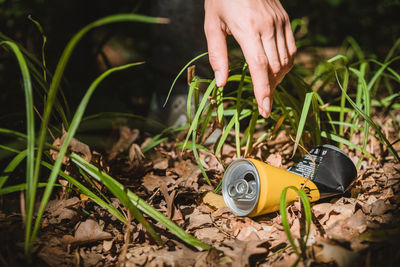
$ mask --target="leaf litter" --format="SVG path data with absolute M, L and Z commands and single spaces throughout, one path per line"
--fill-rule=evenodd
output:
M 145 234 L 144 228 L 135 221 L 131 220 L 130 235 L 126 236 L 127 227 L 106 211 L 95 204 L 89 199 L 80 197 L 79 192 L 67 191 L 60 192 L 58 197 L 48 203 L 36 249 L 38 258 L 50 266 L 68 266 L 72 265 L 95 266 L 111 265 L 130 266 L 288 266 L 294 264 L 297 258 L 283 230 L 280 216 L 277 212 L 254 218 L 238 217 L 226 207 L 220 194 L 215 194 L 202 176 L 191 151 L 180 151 L 177 147 L 178 140 L 165 141 L 145 156 L 140 151 L 140 131 L 121 125 L 119 139 L 106 154 L 92 151 L 76 139 L 77 148 L 70 146 L 71 151 L 76 151 L 89 161 L 99 166 L 195 237 L 213 246 L 210 251 L 199 251 L 184 244 L 170 233 L 161 224 L 146 217 L 156 228 L 166 242 L 163 246 L 158 245 Z M 332 266 L 377 265 L 381 259 L 395 263 L 395 252 L 399 250 L 398 238 L 400 238 L 400 167 L 378 142 L 370 141 L 368 150 L 380 161 L 363 160 L 353 187 L 343 196 L 322 200 L 312 204 L 313 221 L 307 245 L 305 264 Z M 293 148 L 285 132 L 278 132 L 276 139 L 254 146 L 251 156 L 278 167 L 286 169 L 295 162 L 290 158 Z M 224 167 L 211 153 L 199 150 L 202 165 L 210 175 L 211 181 L 215 187 L 222 177 L 224 168 L 237 156 L 233 145 L 225 143 L 221 157 Z M 287 208 L 292 235 L 296 238 L 301 238 L 302 216 L 298 203 Z M 127 217 L 128 211 L 99 184 L 98 189 L 111 198 L 112 204 Z M 356 162 L 361 156 L 357 151 L 347 150 L 348 155 Z M 8 229 L 10 224 L 0 223 L 1 237 Z M 67 169 L 76 177 L 80 177 L 78 172 L 74 171 L 66 158 Z M 2 212 L 4 222 L 11 221 L 11 213 Z M 56 146 L 62 145 L 62 137 L 54 142 Z M 125 247 L 123 259 L 119 256 Z M 53 158 L 58 156 L 53 150 Z

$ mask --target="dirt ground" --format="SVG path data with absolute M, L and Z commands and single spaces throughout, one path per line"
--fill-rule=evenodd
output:
M 253 218 L 235 216 L 223 203 L 221 198 L 209 193 L 213 188 L 207 184 L 195 162 L 191 151 L 182 151 L 176 147 L 180 139 L 167 141 L 158 146 L 150 156 L 143 158 L 137 148 L 145 144 L 136 142 L 141 134 L 138 130 L 121 127 L 120 138 L 108 152 L 100 153 L 91 150 L 91 162 L 100 167 L 192 235 L 214 247 L 208 251 L 202 251 L 187 245 L 167 231 L 164 226 L 148 217 L 165 242 L 163 246 L 156 244 L 145 231 L 101 184 L 94 181 L 99 190 L 108 196 L 115 207 L 119 207 L 132 223 L 125 225 L 77 191 L 69 189 L 65 180 L 58 180 L 65 188 L 57 190 L 47 208 L 36 245 L 33 266 L 107 266 L 111 265 L 128 266 L 289 266 L 295 263 L 297 258 L 284 233 L 279 212 Z M 400 208 L 400 165 L 388 151 L 372 136 L 366 149 L 378 160 L 364 159 L 354 183 L 345 195 L 322 200 L 312 204 L 313 221 L 306 251 L 307 258 L 303 263 L 310 266 L 396 266 L 400 259 Z M 20 207 L 20 193 L 0 199 L 0 266 L 22 266 L 27 264 L 23 259 L 23 226 Z M 274 140 L 260 144 L 254 149 L 252 156 L 284 170 L 296 162 L 291 157 L 294 145 L 285 133 L 281 131 Z M 215 186 L 223 176 L 224 168 L 212 154 L 200 151 L 201 161 Z M 302 214 L 297 203 L 287 208 L 292 235 L 296 238 L 301 236 Z M 395 142 L 398 135 L 391 118 L 376 115 L 375 119 L 391 142 Z M 222 160 L 227 167 L 236 157 L 234 145 L 227 142 L 223 147 Z M 355 163 L 360 156 L 359 152 L 343 148 Z M 67 162 L 66 170 L 76 177 L 80 177 L 74 165 Z M 352 143 L 362 143 L 362 136 L 355 134 Z M 400 153 L 400 141 L 394 144 L 396 151 Z

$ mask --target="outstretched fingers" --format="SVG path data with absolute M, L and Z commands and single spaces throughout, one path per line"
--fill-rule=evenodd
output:
M 211 23 L 206 21 L 204 28 L 207 40 L 207 44 L 209 53 L 209 60 L 215 74 L 216 83 L 218 87 L 225 86 L 228 76 L 228 56 L 226 40 L 226 34 L 222 27 L 216 26 L 214 25 L 221 25 L 221 22 L 215 23 Z
M 249 70 L 252 78 L 255 96 L 257 101 L 260 114 L 265 118 L 269 117 L 271 111 L 272 101 L 272 93 L 273 89 L 271 86 L 269 76 L 269 62 L 264 49 L 260 36 L 248 36 L 245 38 L 236 38 L 243 51 L 245 58 L 249 66 Z

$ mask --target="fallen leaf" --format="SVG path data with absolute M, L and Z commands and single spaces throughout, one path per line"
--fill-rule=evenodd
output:
M 182 247 L 175 250 L 171 251 L 166 248 L 149 253 L 148 260 L 145 265 L 150 267 L 167 266 L 194 266 L 199 258 L 204 254 L 207 254 L 207 252 L 196 252 L 186 247 Z
M 222 195 L 219 195 L 212 192 L 208 192 L 204 195 L 203 199 L 203 203 L 212 207 L 215 209 L 219 209 L 225 207 L 227 207 L 224 200 Z
M 232 241 L 225 241 L 220 245 L 215 247 L 220 250 L 223 251 L 225 255 L 231 258 L 235 266 L 247 266 L 250 264 L 249 260 L 250 256 L 258 254 L 267 254 L 268 249 L 264 247 L 259 247 L 266 242 L 264 241 L 244 241 L 236 240 Z
M 168 158 L 160 158 L 154 161 L 153 162 L 153 168 L 156 170 L 166 170 L 169 166 L 169 162 Z
M 77 264 L 77 263 L 74 256 L 68 253 L 60 247 L 53 247 L 45 246 L 38 254 L 39 258 L 40 258 L 50 266 L 73 266 Z
M 129 158 L 132 165 L 136 168 L 140 166 L 141 165 L 144 158 L 144 156 L 140 148 L 137 144 L 132 144 L 129 149 Z
M 57 224 L 66 219 L 67 220 L 71 220 L 77 216 L 77 214 L 76 210 L 79 206 L 80 202 L 79 198 L 75 197 L 72 198 L 64 200 L 62 200 L 56 199 L 58 200 L 50 200 L 46 206 L 46 221 L 43 222 L 47 222 L 51 224 Z
M 367 226 L 367 221 L 366 217 L 362 211 L 362 210 L 359 209 L 354 215 L 347 219 L 346 224 L 349 227 L 360 233 L 364 232 L 366 230 Z
M 327 243 L 323 242 L 319 242 L 313 246 L 315 258 L 318 262 L 327 263 L 334 262 L 340 267 L 354 266 L 354 264 L 358 257 L 358 253 L 348 250 L 336 245 L 331 245 Z M 321 248 L 322 249 L 318 249 L 318 247 Z
M 266 162 L 271 165 L 279 168 L 282 167 L 282 156 L 278 153 L 273 153 L 275 154 L 270 154 L 267 159 Z
M 103 256 L 95 251 L 90 251 L 92 250 L 85 251 L 85 249 L 83 248 L 81 248 L 79 253 L 84 263 L 83 265 L 86 266 L 96 266 L 103 258 Z
M 84 222 L 79 223 L 79 225 L 75 232 L 74 236 L 67 235 L 62 238 L 63 243 L 68 244 L 84 244 L 107 239 L 112 238 L 111 234 L 107 232 L 104 232 L 100 226 L 97 222 L 91 219 L 89 219 Z
M 149 192 L 153 192 L 155 189 L 160 187 L 161 183 L 165 183 L 168 186 L 173 183 L 175 183 L 175 180 L 172 178 L 176 176 L 160 176 L 156 175 L 151 172 L 149 173 L 147 173 L 142 179 L 142 184 Z
M 120 137 L 118 141 L 113 145 L 110 152 L 109 153 L 108 160 L 112 160 L 113 159 L 120 153 L 124 152 L 130 148 L 133 142 L 134 142 L 138 139 L 139 135 L 139 130 L 135 129 L 131 130 L 129 127 L 125 126 L 121 126 L 119 130 L 120 132 Z
M 208 214 L 201 213 L 198 209 L 195 209 L 193 213 L 189 216 L 189 221 L 188 230 L 191 230 L 199 228 L 200 226 L 204 226 L 204 225 L 208 226 L 212 225 L 212 220 L 210 215 Z
M 114 241 L 113 240 L 107 241 L 109 240 L 104 240 L 103 243 L 103 251 L 106 252 L 110 251 L 112 247 Z
M 387 205 L 383 199 L 378 199 L 380 200 L 377 200 L 373 203 L 370 206 L 370 215 L 376 216 L 377 215 L 382 215 L 387 212 L 387 211 L 391 209 L 390 205 Z
M 207 228 L 202 228 L 195 231 L 195 237 L 202 241 L 206 243 L 219 242 L 220 242 L 225 239 L 225 235 L 220 232 L 217 228 L 213 227 L 205 227 Z

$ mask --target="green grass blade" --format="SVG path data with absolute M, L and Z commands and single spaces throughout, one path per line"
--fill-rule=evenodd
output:
M 191 124 L 184 143 L 184 147 L 185 147 L 189 139 L 192 134 L 192 131 L 196 131 L 198 127 L 199 118 L 203 112 L 204 108 L 206 105 L 208 98 L 211 94 L 213 90 L 214 90 L 216 86 L 216 83 L 215 78 L 210 84 L 206 90 L 200 103 L 197 111 L 193 120 Z
M 342 137 L 336 135 L 331 133 L 328 133 L 324 131 L 322 131 L 321 134 L 322 137 L 332 140 L 339 143 L 342 143 L 357 150 L 361 152 L 368 157 L 374 160 L 376 160 L 366 149 L 359 146 Z
M 192 64 L 199 59 L 203 57 L 208 54 L 208 51 L 197 56 L 188 62 L 180 71 L 174 80 L 171 86 L 166 99 L 164 103 L 164 107 L 165 106 L 169 99 L 171 93 L 177 81 L 184 71 Z
M 0 191 L 6 182 L 10 174 L 14 171 L 16 167 L 18 167 L 20 163 L 24 160 L 27 155 L 27 150 L 23 150 L 25 151 L 20 152 L 13 158 L 2 172 L 0 178 Z
M 349 36 L 345 39 L 345 42 L 348 42 L 353 49 L 356 54 L 356 56 L 359 58 L 357 59 L 363 60 L 365 57 L 365 55 L 361 48 L 357 42 L 353 37 Z
M 44 192 L 43 195 L 35 222 L 30 241 L 30 249 L 32 248 L 33 244 L 40 226 L 40 223 L 47 203 L 50 198 L 51 193 L 58 174 L 62 164 L 62 160 L 67 151 L 69 144 L 76 132 L 85 111 L 87 105 L 93 93 L 97 87 L 107 76 L 116 71 L 122 70 L 143 63 L 133 63 L 113 68 L 108 70 L 102 74 L 92 83 L 82 99 L 79 105 L 72 121 L 69 128 L 63 144 L 60 149 L 58 157 L 54 165 L 50 175 L 48 179 L 48 183 Z
M 353 112 L 353 110 L 349 108 L 345 107 L 338 106 L 332 105 L 325 107 L 321 110 L 328 112 L 335 112 L 340 113 L 342 110 L 344 113 L 348 113 Z
M 196 77 L 194 77 L 190 84 L 187 99 L 187 103 L 186 101 L 187 107 L 187 119 L 189 124 L 191 123 L 192 101 L 192 100 L 194 93 L 195 87 L 198 86 L 198 78 Z
M 190 245 L 201 248 L 206 249 L 210 249 L 211 247 L 195 238 L 186 232 L 154 208 L 131 191 L 126 189 L 125 191 L 127 194 L 132 204 L 140 210 L 162 224 L 170 230 L 176 236 Z M 101 182 L 107 181 L 108 183 L 121 189 L 124 189 L 123 185 L 118 182 L 109 176 L 105 173 L 100 171 L 94 166 L 84 160 L 77 155 L 72 152 L 71 158 L 74 163 L 81 167 L 86 171 L 94 178 Z
M 73 178 L 60 170 L 59 175 L 67 180 L 72 184 L 78 188 L 82 193 L 86 195 L 96 203 L 100 206 L 106 209 L 113 215 L 124 223 L 126 223 L 126 220 L 120 212 L 113 206 L 105 202 L 88 189 Z M 3 172 L 3 173 L 7 174 L 12 172 L 18 165 L 17 161 L 21 161 L 27 156 L 26 150 L 22 151 L 18 151 L 11 148 L 5 146 L 1 146 L 1 148 L 6 149 L 15 153 L 17 153 L 17 155 L 10 163 Z M 0 195 L 14 192 L 22 190 L 26 190 L 26 184 L 20 184 L 22 185 L 12 186 L 2 189 L 0 186 Z M 42 165 L 51 170 L 53 169 L 53 165 L 46 162 L 42 161 Z M 46 187 L 48 183 L 38 183 L 38 187 Z M 55 184 L 56 187 L 61 185 Z M 1 180 L 3 176 L 0 179 Z
M 103 200 L 107 202 L 109 204 L 111 204 L 111 202 L 101 191 L 93 182 L 84 171 L 80 168 L 77 169 L 79 169 L 79 173 L 83 176 L 84 180 L 89 183 L 92 188 L 101 196 Z
M 344 113 L 345 115 L 345 107 L 346 99 L 344 94 L 342 92 L 341 96 L 340 105 L 340 109 L 339 120 L 340 122 L 344 122 L 345 120 Z M 347 69 L 345 67 L 344 78 L 343 87 L 345 92 L 347 92 L 349 79 L 349 73 Z M 344 129 L 342 125 L 340 125 L 339 128 L 339 135 L 342 136 L 343 136 L 344 132 Z M 339 143 L 339 147 L 342 148 L 342 143 Z
M 22 191 L 27 190 L 27 185 L 28 184 L 25 183 L 21 184 L 10 186 L 5 187 L 1 189 L 0 190 L 0 196 L 3 195 L 18 192 L 18 191 Z M 37 187 L 40 188 L 42 188 L 46 186 L 48 184 L 46 183 L 38 183 Z M 62 186 L 59 184 L 55 184 L 55 186 Z
M 247 63 L 244 63 L 242 70 L 242 74 L 237 91 L 236 102 L 236 107 L 235 126 L 235 138 L 236 150 L 237 158 L 240 158 L 241 149 L 240 142 L 240 124 L 239 120 L 242 106 L 241 102 L 242 96 L 242 92 L 244 83 L 244 79 L 246 75 L 248 67 Z
M 4 41 L 0 43 L 2 45 L 7 45 L 13 52 L 16 57 L 22 74 L 24 91 L 25 91 L 25 102 L 27 126 L 27 158 L 26 177 L 26 181 L 27 187 L 25 204 L 27 212 L 26 217 L 30 216 L 32 219 L 33 213 L 33 208 L 35 197 L 35 190 L 36 184 L 34 178 L 34 170 L 35 160 L 34 156 L 35 142 L 34 115 L 33 105 L 32 86 L 29 71 L 27 66 L 26 61 L 22 53 L 16 44 L 12 42 L 8 41 Z M 29 236 L 30 230 L 26 232 L 25 240 L 29 240 Z M 26 229 L 31 228 L 31 225 L 27 223 L 26 225 Z
M 161 244 L 163 241 L 154 229 L 144 217 L 134 204 L 129 200 L 127 193 L 127 189 L 123 186 L 119 186 L 113 182 L 111 177 L 102 172 L 88 163 L 82 159 L 80 161 L 75 158 L 74 164 L 75 163 L 86 172 L 96 179 L 103 183 L 121 202 L 132 214 L 138 222 L 142 224 L 146 229 L 153 239 Z
M 120 211 L 119 211 L 112 205 L 106 202 L 96 195 L 90 190 L 82 184 L 72 177 L 68 175 L 62 171 L 59 171 L 59 175 L 65 179 L 71 184 L 73 185 L 80 190 L 80 192 L 84 194 L 101 207 L 107 209 L 109 213 L 116 217 L 117 219 L 126 224 L 127 222 L 125 218 Z M 51 170 L 53 169 L 53 165 L 50 164 L 46 162 L 42 161 L 42 165 Z
M 291 246 L 297 255 L 299 259 L 305 258 L 305 253 L 306 245 L 308 240 L 311 227 L 311 219 L 312 217 L 310 203 L 308 199 L 307 195 L 303 189 L 298 189 L 294 186 L 291 186 L 284 188 L 281 194 L 280 203 L 280 212 L 282 219 L 282 224 Z M 306 222 L 306 230 L 305 237 L 302 237 L 304 247 L 300 248 L 302 249 L 301 254 L 294 242 L 293 236 L 291 235 L 289 223 L 287 217 L 286 209 L 287 207 L 286 198 L 287 192 L 290 188 L 297 193 L 301 200 L 304 210 Z
M 304 127 L 306 123 L 310 106 L 311 104 L 314 92 L 310 92 L 306 94 L 304 103 L 297 130 L 293 154 L 294 155 L 297 149 L 298 144 L 302 135 Z
M 256 108 L 252 113 L 251 119 L 250 120 L 249 125 L 247 129 L 248 135 L 247 134 L 246 148 L 244 157 L 248 156 L 248 154 L 251 150 L 251 148 L 253 144 L 253 137 L 257 120 L 259 115 L 258 108 Z
M 28 19 L 30 20 L 35 24 L 42 36 L 43 41 L 42 44 L 42 56 L 43 74 L 43 78 L 46 82 L 47 81 L 46 70 L 45 50 L 46 42 L 47 42 L 47 38 L 41 25 L 38 21 L 34 20 L 29 14 Z
M 363 101 L 365 115 L 369 117 L 370 115 L 370 92 L 365 80 L 364 77 L 363 73 L 353 68 L 349 68 L 349 70 L 353 72 L 358 78 L 361 89 L 364 97 L 363 96 L 364 103 Z M 366 149 L 368 139 L 369 129 L 369 125 L 367 121 L 365 121 L 364 126 L 364 132 L 363 149 Z M 361 163 L 361 158 L 357 164 L 357 168 Z
M 199 135 L 201 139 L 199 140 L 202 140 L 207 129 L 209 129 L 209 123 L 211 120 L 213 112 L 212 105 L 207 105 L 205 109 L 207 109 L 207 112 L 202 121 L 201 124 L 202 125 L 200 130 Z
M 224 144 L 227 137 L 230 131 L 235 123 L 237 114 L 235 112 L 235 115 L 234 115 L 226 126 L 225 128 L 224 126 L 223 132 L 220 139 L 219 140 L 217 146 L 215 150 L 215 155 L 219 155 L 221 151 L 223 144 Z
M 394 44 L 387 55 L 385 59 L 385 62 L 389 61 L 390 59 L 393 55 L 395 51 L 399 46 L 400 48 L 400 38 L 398 38 L 395 42 Z
M 193 131 L 192 134 L 192 150 L 198 165 L 203 176 L 209 185 L 212 185 L 207 174 L 206 173 L 202 164 L 199 157 L 196 145 L 196 131 Z
M 81 29 L 78 33 L 74 35 L 65 48 L 57 65 L 49 90 L 44 110 L 42 123 L 40 128 L 37 146 L 36 163 L 35 162 L 33 181 L 33 200 L 36 194 L 35 185 L 37 184 L 40 170 L 40 162 L 41 160 L 46 137 L 46 133 L 51 113 L 54 101 L 58 91 L 63 73 L 71 55 L 75 47 L 85 34 L 92 29 L 98 27 L 112 23 L 123 22 L 133 22 L 158 23 L 166 23 L 167 19 L 156 18 L 134 14 L 121 14 L 117 15 L 113 15 L 99 19 Z M 27 215 L 27 236 L 31 236 L 31 226 L 33 214 L 33 202 L 31 202 L 29 207 L 27 207 L 28 214 Z M 29 244 L 26 248 L 26 253 L 30 256 L 33 242 L 30 238 Z M 37 230 L 39 226 L 35 226 Z
M 218 121 L 222 126 L 223 124 L 224 113 L 223 98 L 223 91 L 224 87 L 218 87 L 217 90 L 216 100 L 217 110 L 217 117 Z

